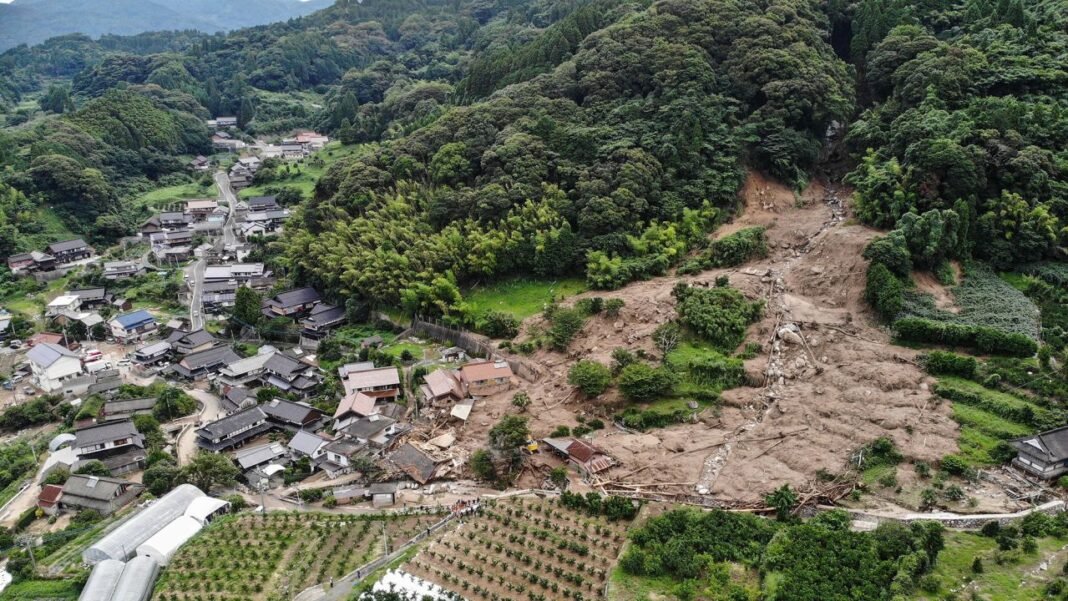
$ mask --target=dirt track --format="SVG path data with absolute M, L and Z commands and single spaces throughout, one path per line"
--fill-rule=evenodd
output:
M 769 257 L 734 269 L 712 270 L 688 277 L 666 276 L 629 285 L 618 291 L 586 294 L 625 300 L 626 305 L 619 318 L 592 317 L 567 355 L 542 350 L 533 357 L 550 374 L 537 384 L 524 386 L 533 402 L 528 411 L 534 436 L 546 436 L 559 425 L 575 426 L 581 412 L 598 413 L 599 407 L 573 397 L 566 381 L 567 368 L 576 360 L 587 357 L 609 364 L 614 348 L 642 349 L 656 355 L 650 336 L 658 325 L 674 317 L 673 285 L 679 281 L 710 283 L 722 274 L 750 298 L 764 298 L 768 307 L 764 320 L 749 328 L 748 340 L 762 344 L 760 356 L 747 362 L 747 372 L 768 382 L 763 388 L 741 388 L 725 392 L 719 416 L 706 412 L 696 424 L 683 424 L 635 435 L 610 428 L 595 434 L 595 442 L 621 462 L 606 478 L 646 486 L 651 491 L 710 494 L 720 499 L 752 502 L 784 482 L 805 491 L 819 472 L 841 473 L 855 449 L 881 436 L 890 436 L 906 457 L 933 460 L 957 450 L 957 425 L 951 420 L 949 404 L 938 404 L 927 389 L 932 382 L 913 362 L 915 352 L 889 344 L 888 334 L 876 325 L 863 300 L 866 261 L 860 255 L 876 231 L 851 223 L 846 204 L 848 191 L 827 191 L 817 182 L 800 195 L 753 174 L 743 188 L 744 211 L 716 233 L 717 237 L 754 224 L 768 227 Z M 486 400 L 462 436 L 463 442 L 485 440 L 485 431 L 510 410 L 511 393 Z M 776 339 L 777 328 L 793 323 L 806 344 L 799 345 Z M 528 332 L 545 326 L 537 315 L 523 323 Z M 608 392 L 597 404 L 611 406 L 619 400 L 615 392 Z M 842 201 L 836 206 L 826 201 L 837 194 Z

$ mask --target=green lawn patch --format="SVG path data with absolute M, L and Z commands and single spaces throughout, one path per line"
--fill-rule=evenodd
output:
M 581 293 L 587 290 L 586 282 L 580 278 L 572 278 L 549 280 L 523 278 L 506 280 L 483 286 L 477 286 L 464 292 L 464 297 L 473 314 L 477 314 L 488 311 L 501 311 L 510 313 L 520 320 L 540 312 L 548 303 Z
M 313 194 L 317 181 L 324 175 L 331 165 L 343 159 L 361 155 L 369 149 L 370 145 L 354 145 L 344 146 L 340 142 L 334 141 L 327 144 L 324 149 L 305 159 L 299 161 L 283 163 L 277 179 L 260 185 L 255 185 L 240 191 L 239 198 L 247 198 L 269 194 L 267 189 L 274 188 L 289 187 L 299 189 L 306 198 Z M 289 165 L 289 173 L 285 171 L 285 165 Z
M 29 580 L 13 584 L 6 588 L 0 595 L 0 601 L 37 601 L 46 600 L 50 601 L 69 600 L 77 600 L 81 589 L 73 580 Z
M 1037 540 L 1038 552 L 1032 555 L 1020 554 L 1018 561 L 1009 561 L 999 565 L 993 558 L 997 546 L 994 539 L 971 533 L 961 532 L 947 532 L 945 536 L 945 547 L 938 557 L 932 575 L 939 585 L 939 590 L 932 594 L 919 589 L 913 598 L 917 601 L 942 601 L 953 590 L 961 588 L 965 583 L 974 583 L 969 586 L 977 589 L 979 599 L 986 601 L 1018 601 L 1044 598 L 1041 591 L 1047 580 L 1059 574 L 1065 559 L 1061 557 L 1046 571 L 1037 576 L 1028 575 L 1050 554 L 1064 545 L 1064 541 L 1048 537 Z M 983 564 L 983 574 L 973 574 L 971 568 L 975 557 L 980 557 Z M 958 594 L 959 599 L 971 599 L 970 593 Z
M 183 199 L 202 198 L 214 198 L 218 195 L 215 185 L 203 186 L 198 181 L 185 184 L 158 188 L 146 193 L 135 199 L 132 203 L 133 208 L 137 210 L 144 208 L 158 209 Z

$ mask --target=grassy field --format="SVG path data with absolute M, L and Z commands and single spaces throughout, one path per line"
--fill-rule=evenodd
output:
M 39 601 L 43 600 L 54 601 L 77 600 L 81 588 L 72 580 L 29 580 L 10 585 L 0 595 L 0 601 Z
M 946 548 L 939 554 L 932 581 L 938 583 L 938 590 L 933 593 L 919 590 L 913 598 L 918 601 L 939 601 L 950 598 L 949 594 L 956 590 L 958 599 L 981 599 L 985 601 L 1028 601 L 1048 598 L 1042 593 L 1045 584 L 1061 573 L 1061 569 L 1065 562 L 1065 553 L 1053 554 L 1065 545 L 1065 541 L 1052 538 L 1038 539 L 1038 552 L 1030 555 L 1016 551 L 1007 556 L 1011 559 L 999 565 L 994 558 L 997 547 L 994 539 L 971 533 L 946 532 Z M 983 565 L 983 574 L 972 574 L 971 567 L 975 557 L 981 558 Z M 1050 559 L 1048 570 L 1042 571 L 1037 569 L 1040 563 Z M 978 592 L 977 596 L 971 596 L 972 589 Z
M 214 185 L 203 186 L 195 182 L 180 185 L 158 188 L 143 195 L 134 200 L 133 207 L 138 210 L 145 208 L 159 209 L 173 203 L 178 200 L 197 198 L 213 198 L 217 196 L 217 191 Z
M 578 294 L 587 290 L 586 282 L 578 277 L 559 280 L 541 280 L 524 278 L 508 280 L 484 286 L 479 286 L 464 292 L 464 297 L 474 314 L 492 310 L 507 312 L 521 319 L 540 312 L 546 303 Z
M 316 183 L 332 164 L 346 157 L 357 156 L 367 151 L 368 145 L 354 145 L 344 146 L 339 142 L 329 142 L 325 148 L 306 159 L 292 163 L 284 163 L 291 170 L 287 175 L 284 166 L 279 172 L 279 178 L 267 184 L 254 186 L 241 190 L 239 197 L 246 198 L 265 195 L 268 188 L 277 187 L 290 187 L 299 189 L 307 198 L 312 195 Z
M 959 398 L 968 399 L 976 397 L 982 398 L 983 406 L 953 399 L 953 418 L 962 425 L 959 443 L 962 457 L 976 467 L 992 465 L 999 463 L 991 453 L 1005 440 L 1029 434 L 1037 430 L 1033 426 L 1005 417 L 1006 413 L 996 414 L 992 408 L 999 408 L 1035 414 L 1042 414 L 1048 411 L 1037 405 L 1006 393 L 990 389 L 972 381 L 954 377 L 941 377 L 935 390 L 947 398 L 954 398 L 954 392 L 968 394 Z

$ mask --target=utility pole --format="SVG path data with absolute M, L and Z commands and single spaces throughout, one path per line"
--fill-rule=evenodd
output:
M 25 547 L 31 559 L 31 563 L 33 567 L 33 573 L 37 575 L 37 568 L 33 548 L 36 542 L 36 537 L 33 535 L 21 535 L 18 540 L 19 544 Z

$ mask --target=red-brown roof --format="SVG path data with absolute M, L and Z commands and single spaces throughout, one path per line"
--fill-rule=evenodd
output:
M 47 332 L 41 332 L 33 335 L 27 341 L 30 346 L 43 343 L 57 344 L 61 344 L 63 340 L 62 334 Z
M 602 452 L 598 449 L 580 440 L 576 439 L 567 447 L 568 454 L 574 459 L 582 463 L 586 463 L 596 455 Z
M 46 507 L 50 507 L 58 502 L 63 490 L 62 486 L 54 485 L 46 485 L 43 488 L 38 497 L 38 505 Z
M 475 363 L 470 363 L 462 367 L 460 371 L 464 380 L 468 382 L 478 382 L 501 378 L 510 378 L 513 374 L 511 369 L 507 362 L 501 361 L 494 362 L 490 361 Z

